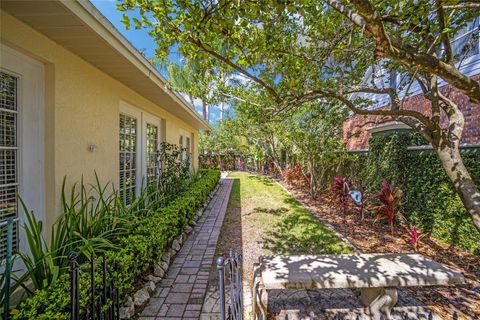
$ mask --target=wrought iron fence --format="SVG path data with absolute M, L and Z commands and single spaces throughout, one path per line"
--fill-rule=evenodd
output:
M 97 268 L 95 264 L 95 257 L 92 255 L 89 263 L 88 270 L 90 276 L 89 281 L 89 301 L 88 306 L 84 312 L 80 311 L 80 267 L 76 260 L 78 256 L 75 252 L 71 252 L 68 257 L 70 261 L 70 304 L 71 320 L 120 320 L 120 313 L 119 292 L 117 286 L 117 280 L 116 275 L 119 269 L 119 262 L 113 262 L 112 265 L 109 265 L 105 256 L 101 257 L 100 269 L 101 285 L 99 286 L 96 285 Z
M 243 320 L 243 296 L 241 268 L 242 259 L 242 255 L 231 250 L 228 257 L 217 257 L 217 266 L 219 274 L 220 300 L 220 320 Z M 229 290 L 229 297 L 228 308 L 227 306 L 226 289 Z M 228 281 L 227 285 L 225 282 L 225 277 Z

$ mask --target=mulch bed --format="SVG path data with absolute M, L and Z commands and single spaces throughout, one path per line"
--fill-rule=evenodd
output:
M 467 284 L 447 287 L 443 286 L 410 288 L 408 290 L 440 316 L 445 319 L 451 319 L 455 313 L 459 319 L 480 319 L 480 256 L 474 255 L 463 249 L 450 246 L 433 238 L 425 237 L 420 241 L 418 252 L 436 261 L 449 266 L 463 273 L 467 281 Z M 305 191 L 280 181 L 279 182 L 289 191 L 306 207 L 311 211 L 321 220 L 329 223 L 341 234 L 361 250 L 367 253 L 409 253 L 413 252 L 413 247 L 404 239 L 405 232 L 399 225 L 395 228 L 393 236 L 388 226 L 380 222 L 376 222 L 366 212 L 365 219 L 361 221 L 360 216 L 355 207 L 350 207 L 346 216 L 332 205 L 329 195 L 320 195 L 317 200 L 312 200 Z

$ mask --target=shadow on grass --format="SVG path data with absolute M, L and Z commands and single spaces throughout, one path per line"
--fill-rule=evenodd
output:
M 248 179 L 257 181 L 267 186 L 271 186 L 275 185 L 273 181 L 270 177 L 257 175 L 250 175 L 249 174 Z
M 232 179 L 233 183 L 230 195 L 227 209 L 223 223 L 220 230 L 220 235 L 217 244 L 215 254 L 216 257 L 222 256 L 227 258 L 231 249 L 236 252 L 243 255 L 242 227 L 241 216 L 241 191 L 240 193 L 241 185 L 239 178 Z M 216 262 L 217 259 L 214 259 L 209 278 L 209 287 L 214 287 L 218 291 L 219 283 L 218 268 Z M 229 270 L 226 270 L 225 278 L 228 279 Z
M 241 199 L 241 191 L 240 193 L 241 186 L 240 179 L 234 178 L 233 182 L 226 214 L 221 229 L 220 237 L 217 245 L 216 252 L 217 255 L 227 255 L 230 249 L 235 250 L 241 253 L 243 248 L 242 235 L 241 208 L 242 204 Z
M 278 216 L 289 211 L 289 209 L 284 207 L 278 208 L 276 208 L 278 209 L 257 207 L 253 209 L 253 211 L 249 214 L 260 213 L 264 213 L 273 215 Z
M 353 251 L 333 233 L 319 222 L 319 221 L 308 212 L 302 208 L 297 208 L 293 207 L 291 213 L 282 215 L 281 219 L 273 227 L 271 231 L 268 231 L 264 237 L 264 248 L 269 250 L 274 254 L 288 255 L 309 254 L 329 254 L 350 253 Z M 296 206 L 300 206 L 296 201 Z
M 294 198 L 290 196 L 286 197 L 283 200 L 284 203 L 289 205 L 301 207 L 302 205 Z

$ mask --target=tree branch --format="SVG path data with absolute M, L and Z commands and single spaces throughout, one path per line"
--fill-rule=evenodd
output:
M 439 22 L 441 35 L 442 43 L 444 47 L 446 59 L 446 63 L 451 64 L 453 64 L 453 52 L 450 40 L 448 33 L 444 32 L 444 31 L 446 27 L 445 18 L 445 14 L 444 9 L 442 5 L 442 0 L 436 0 L 436 9 Z
M 350 92 L 336 92 L 319 89 L 317 90 L 313 90 L 299 97 L 284 102 L 284 107 L 275 113 L 277 114 L 283 112 L 288 109 L 306 102 L 323 98 L 332 98 L 344 104 L 348 108 L 356 114 L 363 115 L 387 116 L 393 119 L 398 119 L 402 117 L 406 117 L 411 118 L 420 123 L 427 129 L 433 130 L 435 126 L 430 120 L 430 119 L 421 113 L 413 110 L 399 109 L 401 110 L 388 110 L 380 109 L 370 110 L 358 108 L 347 96 Z
M 242 68 L 237 64 L 226 58 L 220 54 L 213 50 L 209 49 L 199 40 L 194 38 L 190 35 L 187 35 L 186 38 L 188 41 L 213 57 L 219 61 L 220 61 L 232 68 L 266 89 L 272 96 L 277 103 L 282 102 L 280 97 L 273 87 L 269 86 L 266 82 L 255 76 L 243 68 Z M 176 30 L 172 28 L 172 30 Z
M 463 4 L 451 5 L 444 5 L 443 8 L 446 9 L 473 9 L 480 8 L 480 3 L 461 3 Z
M 262 107 L 262 105 L 249 101 L 246 100 L 238 97 L 234 95 L 229 94 L 221 92 L 220 93 L 220 94 L 228 98 L 234 99 L 239 101 L 245 103 L 258 107 Z
M 376 42 L 376 54 L 396 60 L 407 66 L 421 69 L 422 71 L 435 74 L 467 95 L 474 103 L 480 103 L 480 83 L 461 73 L 455 66 L 442 61 L 430 54 L 418 52 L 417 49 L 403 43 L 401 39 L 389 36 L 386 32 L 380 17 L 371 3 L 367 0 L 353 0 L 351 1 L 359 13 L 353 12 L 340 2 L 336 0 L 324 0 L 333 8 L 358 26 L 366 30 L 369 35 L 373 37 Z

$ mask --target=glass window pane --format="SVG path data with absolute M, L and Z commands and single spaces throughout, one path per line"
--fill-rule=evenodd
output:
M 17 78 L 6 73 L 0 72 L 0 222 L 4 221 L 8 218 L 18 218 L 18 205 L 17 194 L 18 190 L 17 135 Z M 6 255 L 7 244 L 6 237 L 6 226 L 0 229 L 0 260 L 4 259 Z M 18 228 L 17 223 L 14 225 L 13 244 L 13 250 L 16 251 L 18 247 L 18 238 L 17 236 Z
M 146 133 L 146 160 L 147 178 L 147 182 L 155 184 L 158 178 L 159 173 L 158 156 L 158 127 L 147 122 Z
M 137 174 L 136 170 L 137 166 L 136 162 L 137 142 L 136 130 L 137 124 L 137 119 L 123 114 L 120 114 L 119 157 L 119 164 L 120 172 L 119 187 L 120 197 L 125 204 L 127 205 L 131 204 L 135 196 L 137 183 L 136 174 Z

